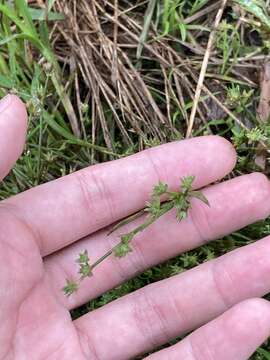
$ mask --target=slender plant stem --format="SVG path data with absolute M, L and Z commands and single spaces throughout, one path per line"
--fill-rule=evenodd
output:
M 190 198 L 194 197 L 209 205 L 208 201 L 200 191 L 192 191 L 192 185 L 195 178 L 194 176 L 188 176 L 184 178 L 183 177 L 180 185 L 180 190 L 177 192 L 168 191 L 168 185 L 160 182 L 159 184 L 155 186 L 151 195 L 150 201 L 146 203 L 146 207 L 123 220 L 112 228 L 109 234 L 110 234 L 121 226 L 125 225 L 133 221 L 142 215 L 147 214 L 144 222 L 137 226 L 132 231 L 119 235 L 120 241 L 92 264 L 90 262 L 87 250 L 79 254 L 79 258 L 75 261 L 79 264 L 79 272 L 80 278 L 76 281 L 71 281 L 67 279 L 66 285 L 63 289 L 64 293 L 68 296 L 78 290 L 80 284 L 86 277 L 90 277 L 93 273 L 93 269 L 95 268 L 112 255 L 121 258 L 132 252 L 131 242 L 136 235 L 142 232 L 165 214 L 174 208 L 176 209 L 176 218 L 180 221 L 186 217 L 187 213 L 191 206 Z M 163 202 L 164 197 L 164 196 L 168 199 Z
M 171 201 L 163 203 L 163 205 L 162 209 L 160 212 L 158 216 L 149 216 L 149 217 L 144 223 L 140 225 L 130 232 L 126 234 L 132 236 L 132 238 L 140 232 L 141 232 L 156 221 L 159 218 L 169 211 L 173 208 L 173 203 Z M 110 256 L 112 255 L 114 251 L 119 245 L 120 244 L 117 244 L 97 260 L 91 265 L 91 271 Z M 125 224 L 133 220 L 134 220 L 135 215 L 137 219 L 139 213 L 140 214 L 145 213 L 146 209 L 144 209 L 139 212 L 126 219 Z
M 111 249 L 101 257 L 95 262 L 91 265 L 91 270 L 92 270 L 96 267 L 111 255 L 113 254 L 113 251 L 114 249 L 117 245 L 115 247 Z

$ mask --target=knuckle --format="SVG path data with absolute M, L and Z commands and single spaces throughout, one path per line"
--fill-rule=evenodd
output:
M 215 259 L 212 263 L 211 272 L 213 281 L 213 285 L 217 296 L 224 308 L 224 310 L 226 310 L 232 306 L 234 302 L 233 296 L 234 292 L 230 290 L 234 289 L 235 284 L 227 268 L 226 264 L 224 264 L 220 261 Z
M 166 320 L 163 316 L 160 310 L 159 306 L 151 296 L 149 292 L 151 285 L 146 288 L 136 292 L 132 295 L 132 300 L 133 316 L 134 322 L 140 333 L 142 332 L 144 336 L 144 341 L 149 349 L 149 342 L 151 348 L 155 348 L 161 344 L 169 341 L 170 337 Z
M 203 339 L 204 340 L 202 343 L 202 339 L 203 333 L 202 334 L 203 329 L 202 329 L 197 332 L 193 333 L 188 339 L 190 347 L 190 351 L 192 358 L 192 360 L 217 360 L 214 349 L 212 348 L 208 345 L 207 339 Z
M 191 222 L 200 239 L 202 242 L 206 242 L 213 239 L 213 232 L 209 216 L 207 207 L 202 204 L 198 201 L 194 200 L 193 199 L 192 208 L 189 214 L 190 216 Z
M 78 336 L 81 349 L 86 359 L 96 360 L 100 360 L 100 358 L 98 355 L 96 347 L 93 341 L 90 336 L 77 325 L 75 324 L 76 329 Z
M 157 158 L 153 153 L 153 149 L 151 148 L 145 151 L 146 158 L 148 161 L 150 165 L 150 169 L 152 169 L 152 171 L 156 178 L 155 183 L 157 183 L 160 181 L 164 181 L 164 180 L 159 167 L 157 163 L 156 162 L 156 158 Z
M 95 221 L 96 229 L 107 225 L 114 220 L 114 206 L 112 202 L 112 198 L 111 193 L 108 186 L 101 176 L 100 177 L 97 170 L 92 168 L 90 172 L 85 170 L 78 171 L 75 176 L 79 186 L 83 205 L 87 211 Z

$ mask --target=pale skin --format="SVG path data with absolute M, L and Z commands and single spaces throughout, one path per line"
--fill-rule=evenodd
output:
M 105 292 L 151 266 L 264 218 L 270 214 L 270 186 L 267 178 L 260 174 L 251 174 L 208 187 L 203 191 L 211 204 L 210 208 L 195 199 L 188 219 L 178 223 L 172 210 L 134 240 L 134 252 L 123 259 L 110 258 L 97 268 L 93 277 L 84 281 L 76 294 L 67 299 L 61 291 L 66 279 L 76 276 L 77 269 L 74 260 L 81 250 L 87 249 L 91 259 L 95 260 L 118 241 L 117 234 L 105 236 L 111 224 L 142 208 L 149 197 L 152 187 L 160 180 L 168 183 L 171 189 L 177 189 L 181 176 L 196 175 L 195 188 L 201 188 L 221 179 L 234 168 L 236 155 L 230 143 L 220 137 L 204 137 L 163 145 L 127 158 L 91 167 L 5 200 L 0 203 L 0 360 L 76 359 L 125 360 L 150 351 L 169 340 L 191 331 L 189 336 L 175 345 L 148 356 L 152 360 L 174 359 L 195 360 L 246 360 L 270 334 L 270 303 L 259 298 L 270 291 L 270 236 L 186 272 L 148 286 L 92 312 L 72 322 L 69 311 Z M 23 150 L 27 128 L 27 118 L 24 104 L 14 96 L 9 96 L 0 106 L 0 173 L 3 180 Z

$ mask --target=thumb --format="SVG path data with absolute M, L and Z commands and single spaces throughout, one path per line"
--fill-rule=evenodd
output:
M 0 180 L 2 180 L 9 172 L 21 154 L 24 147 L 27 128 L 27 115 L 25 106 L 21 100 L 17 97 L 13 95 L 8 95 L 1 100 L 0 101 Z

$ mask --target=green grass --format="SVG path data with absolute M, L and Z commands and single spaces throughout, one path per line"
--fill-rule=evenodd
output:
M 132 129 L 129 133 L 129 142 L 124 138 L 113 113 L 104 96 L 101 104 L 110 129 L 106 139 L 100 123 L 96 124 L 97 130 L 93 136 L 94 121 L 91 106 L 91 101 L 87 101 L 88 88 L 81 73 L 79 92 L 82 100 L 79 106 L 76 97 L 74 74 L 62 59 L 63 55 L 52 40 L 51 31 L 56 20 L 62 22 L 63 14 L 55 8 L 56 1 L 49 1 L 47 10 L 27 6 L 24 0 L 16 0 L 13 7 L 8 6 L 6 1 L 0 1 L 0 11 L 2 15 L 0 23 L 0 95 L 10 92 L 17 94 L 27 103 L 29 118 L 29 127 L 27 143 L 24 153 L 11 173 L 0 186 L 0 199 L 4 199 L 32 187 L 96 163 L 116 159 L 162 142 L 185 137 L 186 119 L 192 105 L 189 89 L 193 93 L 203 55 L 201 51 L 205 46 L 211 28 L 213 9 L 207 16 L 195 18 L 197 13 L 214 3 L 207 0 L 158 0 L 149 2 L 148 11 L 139 33 L 141 44 L 137 50 L 128 52 L 132 62 L 141 70 L 142 78 L 154 100 L 164 116 L 171 118 L 172 128 L 164 127 L 162 136 L 150 132 L 140 123 L 144 136 Z M 232 6 L 228 7 L 219 29 L 215 45 L 215 59 L 209 63 L 205 83 L 222 102 L 250 130 L 243 130 L 233 118 L 217 108 L 213 100 L 204 93 L 199 104 L 203 116 L 196 118 L 193 134 L 200 135 L 212 133 L 224 136 L 233 142 L 239 154 L 235 175 L 245 174 L 258 169 L 254 161 L 259 141 L 264 141 L 269 147 L 270 129 L 269 122 L 262 124 L 256 115 L 260 92 L 254 72 L 259 70 L 260 62 L 256 60 L 252 62 L 257 68 L 250 68 L 241 74 L 243 58 L 269 55 L 269 17 L 261 0 L 251 6 L 247 1 L 243 7 L 247 22 L 237 27 L 238 17 Z M 187 270 L 209 260 L 268 235 L 270 231 L 270 220 L 268 219 L 224 238 L 182 255 L 149 270 L 73 312 L 74 317 L 97 308 L 143 286 Z M 145 45 L 150 46 L 156 42 L 162 42 L 162 46 L 172 48 L 185 62 L 163 67 L 159 60 L 145 52 Z M 182 76 L 186 83 L 183 101 L 179 101 L 175 75 Z M 269 344 L 252 356 L 255 360 L 270 359 Z M 128 12 L 128 16 L 143 15 L 147 9 L 147 4 L 142 3 L 139 7 Z M 121 114 L 121 109 L 116 109 L 119 119 L 127 126 Z M 157 84 L 152 78 L 157 75 L 162 81 Z M 242 42 L 242 31 L 247 35 Z M 243 5 L 243 1 L 238 0 L 234 2 Z M 205 106 L 212 110 L 208 113 Z M 109 86 L 113 87 L 108 79 Z

